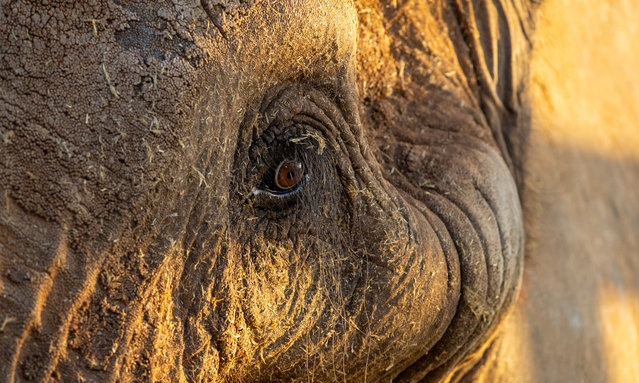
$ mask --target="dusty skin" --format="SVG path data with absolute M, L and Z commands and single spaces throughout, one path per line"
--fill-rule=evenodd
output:
M 573 0 L 523 1 L 300 1 L 221 0 L 144 2 L 121 0 L 80 2 L 3 1 L 0 8 L 0 382 L 134 382 L 388 381 L 627 382 L 639 376 L 639 213 L 639 102 L 638 57 L 633 48 L 639 32 L 632 16 L 639 10 L 630 0 L 606 1 L 585 8 Z

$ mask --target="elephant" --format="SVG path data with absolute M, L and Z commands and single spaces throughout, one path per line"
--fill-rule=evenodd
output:
M 177 382 L 344 381 L 565 381 L 580 367 L 588 380 L 613 371 L 555 362 L 577 350 L 567 334 L 565 347 L 548 352 L 554 322 L 585 320 L 563 304 L 580 285 L 580 257 L 553 258 L 576 247 L 547 246 L 537 235 L 571 232 L 571 198 L 561 211 L 543 193 L 547 184 L 534 178 L 557 164 L 539 160 L 552 151 L 534 126 L 552 120 L 553 106 L 543 107 L 542 91 L 560 93 L 535 72 L 537 15 L 553 15 L 546 5 L 522 0 L 379 1 L 373 0 L 241 0 L 161 1 L 95 0 L 87 2 L 2 2 L 0 76 L 0 381 L 173 381 Z M 630 192 L 601 210 L 628 233 L 639 227 L 637 198 Z M 618 286 L 630 292 L 639 271 L 636 240 L 630 238 L 613 263 L 626 265 Z M 610 179 L 636 178 L 635 165 L 628 160 Z M 639 322 L 639 311 L 630 311 L 622 326 Z M 581 157 L 574 155 L 563 163 L 568 174 Z M 566 280 L 552 268 L 553 261 L 565 266 Z M 627 378 L 637 367 L 628 350 Z M 630 297 L 621 309 L 639 308 Z M 548 299 L 553 286 L 565 293 Z M 580 322 L 578 336 L 592 330 Z M 543 364 L 560 365 L 543 372 Z

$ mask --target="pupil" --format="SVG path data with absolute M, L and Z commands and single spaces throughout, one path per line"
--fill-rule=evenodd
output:
M 287 177 L 289 180 L 293 180 L 295 178 L 295 174 L 294 171 L 290 170 L 287 173 Z

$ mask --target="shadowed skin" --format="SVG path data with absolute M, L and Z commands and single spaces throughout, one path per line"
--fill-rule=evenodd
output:
M 270 380 L 365 381 L 433 381 L 463 376 L 487 347 L 517 295 L 522 273 L 524 231 L 517 187 L 527 130 L 526 87 L 531 10 L 518 1 L 489 4 L 461 1 L 382 5 L 372 2 L 292 1 L 178 2 L 112 2 L 56 4 L 44 7 L 18 2 L 4 4 L 0 13 L 1 46 L 0 241 L 0 379 L 8 381 L 266 381 Z M 304 180 L 289 192 L 274 192 L 271 184 L 280 163 L 291 160 L 303 164 Z

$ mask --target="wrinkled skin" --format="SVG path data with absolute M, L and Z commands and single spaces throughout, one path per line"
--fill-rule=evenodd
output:
M 528 127 L 528 72 L 533 6 L 515 1 L 490 4 L 462 1 L 381 5 L 371 1 L 234 1 L 222 6 L 213 0 L 198 2 L 103 2 L 41 6 L 18 2 L 3 3 L 0 14 L 1 44 L 0 241 L 0 380 L 101 381 L 267 381 L 271 380 L 364 381 L 435 381 L 471 377 L 494 348 L 497 330 L 517 297 L 523 271 L 524 229 L 520 202 Z M 292 192 L 272 194 L 275 169 L 288 158 L 303 164 L 304 176 Z

